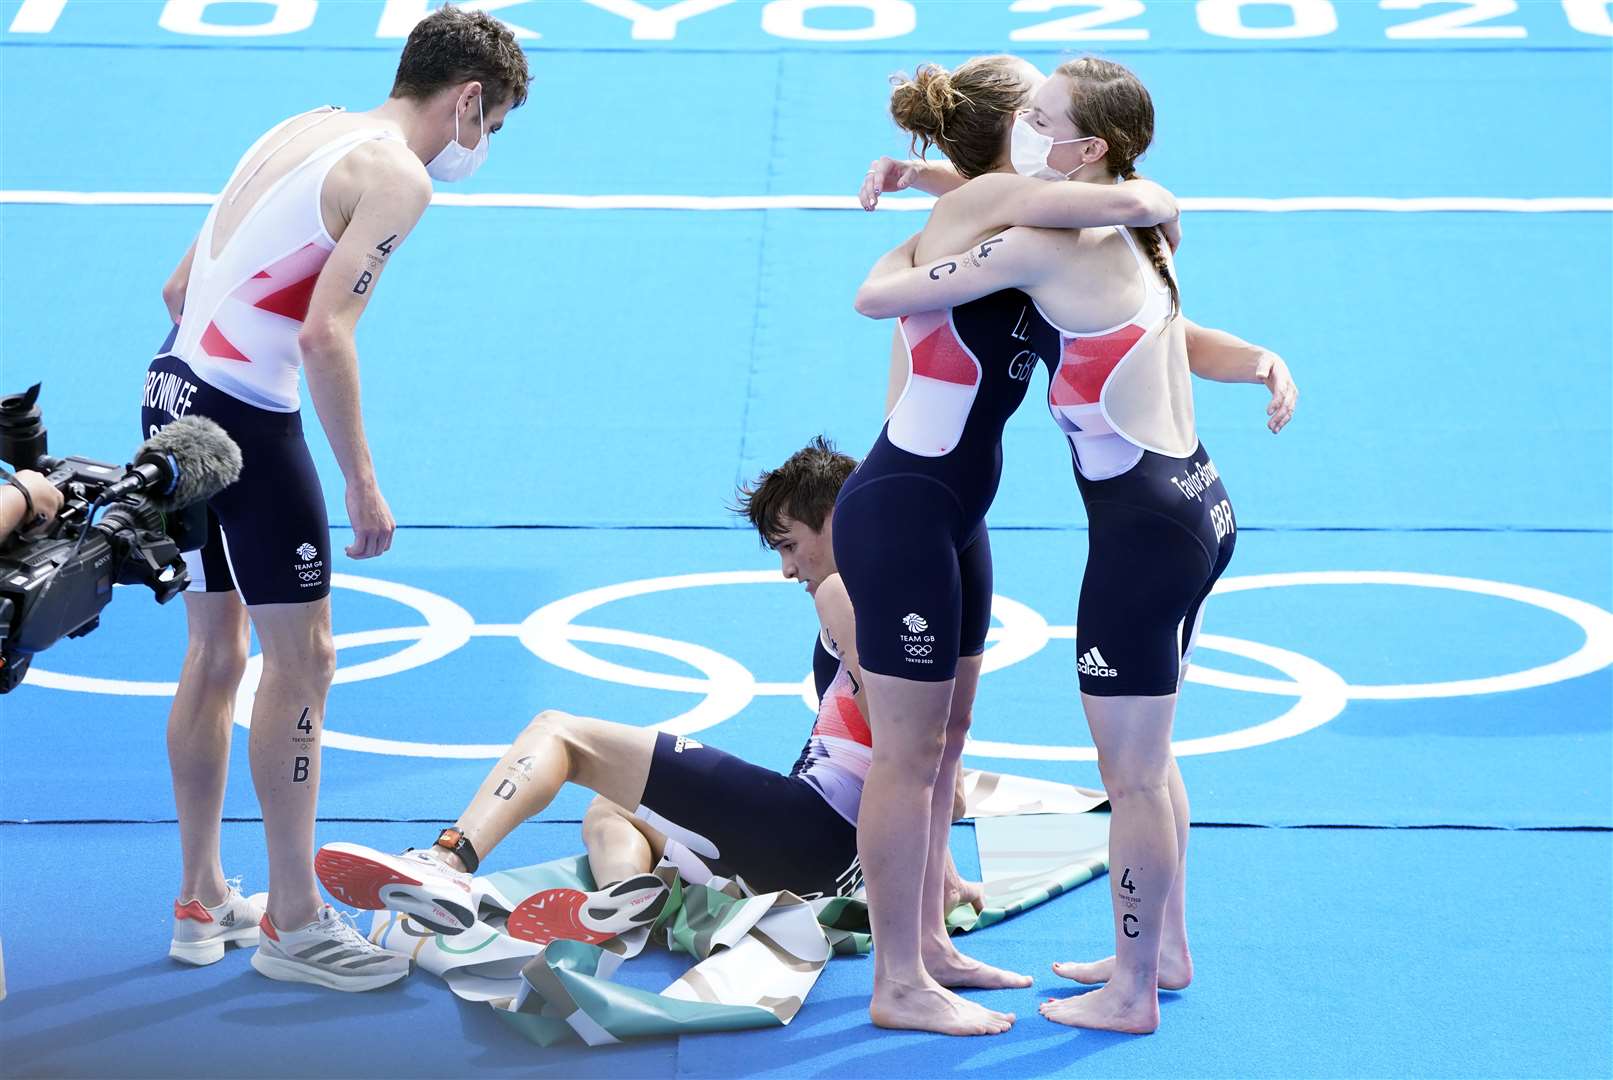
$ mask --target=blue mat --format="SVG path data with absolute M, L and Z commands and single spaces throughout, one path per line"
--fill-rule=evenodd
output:
M 607 681 L 538 659 L 508 634 L 540 607 L 587 590 L 663 576 L 776 568 L 747 531 L 406 530 L 384 559 L 338 569 L 444 596 L 489 633 L 424 666 L 333 688 L 327 727 L 335 733 L 451 747 L 415 758 L 326 747 L 323 817 L 449 819 L 468 800 L 497 750 L 537 711 L 548 706 L 647 726 L 705 708 L 719 721 L 700 738 L 781 770 L 792 763 L 811 717 L 794 687 L 806 674 L 815 622 L 797 585 L 710 585 L 625 597 L 575 615 L 577 626 L 615 628 L 706 647 L 692 658 L 712 670 L 715 698 L 703 698 L 704 676 L 679 659 L 617 644 L 579 644 L 588 655 L 657 676 L 693 680 L 669 689 Z M 1613 792 L 1613 670 L 1482 696 L 1349 700 L 1331 721 L 1275 741 L 1183 758 L 1197 820 L 1270 824 L 1609 826 Z M 1570 618 L 1511 599 L 1448 589 L 1365 584 L 1268 588 L 1218 596 L 1208 608 L 1205 631 L 1250 643 L 1200 651 L 1198 664 L 1236 675 L 1310 681 L 1312 698 L 1189 682 L 1179 713 L 1177 740 L 1225 736 L 1273 722 L 1297 707 L 1329 713 L 1329 668 L 1348 685 L 1406 685 L 1486 678 L 1540 667 L 1576 653 L 1587 638 Z M 30 735 L 4 743 L 3 819 L 171 819 L 163 735 L 168 699 L 24 687 L 5 699 L 6 716 Z M 1089 744 L 1076 697 L 1069 638 L 1023 644 L 1040 619 L 1057 628 L 1073 625 L 1084 533 L 1020 530 L 994 536 L 999 612 L 1013 633 L 995 646 L 1032 654 L 984 677 L 973 735 L 988 743 L 1029 744 L 1033 749 L 985 747 L 967 760 L 978 767 L 1098 785 L 1093 762 L 1045 759 Z M 1605 535 L 1461 533 L 1280 533 L 1244 532 L 1230 577 L 1354 569 L 1406 571 L 1515 583 L 1608 608 Z M 127 589 L 97 632 L 39 658 L 41 669 L 106 679 L 171 681 L 183 651 L 183 614 Z M 423 618 L 398 601 L 342 588 L 335 593 L 337 634 L 420 625 Z M 225 807 L 229 816 L 256 817 L 243 743 L 238 747 Z M 420 646 L 404 641 L 341 650 L 347 668 Z M 549 817 L 578 820 L 587 799 L 577 792 L 558 799 Z M 736 661 L 769 689 L 746 705 Z M 1598 635 L 1605 646 L 1612 614 L 1601 611 Z M 472 759 L 442 759 L 468 743 Z
M 89 1076 L 764 1075 L 1613 1076 L 1607 900 L 1613 803 L 1613 670 L 1562 660 L 1606 646 L 1613 598 L 1613 371 L 1604 318 L 1613 288 L 1613 214 L 1190 212 L 1179 265 L 1188 314 L 1281 350 L 1304 390 L 1297 422 L 1278 440 L 1264 432 L 1259 391 L 1200 386 L 1199 422 L 1236 502 L 1242 534 L 1232 576 L 1289 575 L 1286 585 L 1217 597 L 1177 738 L 1221 750 L 1182 758 L 1197 822 L 1587 828 L 1598 832 L 1198 829 L 1194 841 L 1195 987 L 1165 1001 L 1162 1033 L 1143 1041 L 1053 1029 L 1033 1015 L 1036 993 L 985 996 L 1024 1015 L 1010 1037 L 969 1043 L 877 1033 L 866 1023 L 867 961 L 836 961 L 789 1029 L 602 1050 L 536 1050 L 422 977 L 374 996 L 338 996 L 265 982 L 236 954 L 209 970 L 178 970 L 163 958 L 177 847 L 172 824 L 0 825 L 0 915 L 12 996 L 0 1006 L 0 1074 Z M 805 674 L 812 624 L 803 596 L 761 581 L 630 595 L 575 614 L 571 646 L 558 607 L 516 631 L 537 610 L 585 591 L 663 576 L 773 568 L 721 506 L 731 488 L 824 430 L 860 454 L 878 430 L 890 328 L 853 314 L 850 296 L 874 257 L 922 223 L 908 212 L 507 210 L 439 206 L 426 216 L 360 330 L 367 423 L 384 489 L 404 529 L 385 560 L 337 567 L 360 578 L 337 592 L 337 632 L 380 634 L 342 649 L 342 667 L 378 675 L 333 690 L 319 836 L 403 848 L 458 812 L 501 744 L 546 705 L 647 725 L 670 720 L 764 764 L 787 768 L 810 719 L 793 685 Z M 1368 3 L 744 3 L 687 16 L 623 16 L 586 3 L 502 4 L 533 56 L 533 100 L 495 140 L 487 168 L 453 194 L 849 195 L 873 155 L 907 150 L 882 109 L 890 72 L 987 51 L 1019 51 L 1045 68 L 1093 46 L 1136 68 L 1158 104 L 1158 138 L 1142 169 L 1190 197 L 1608 197 L 1613 182 L 1613 30 L 1604 4 L 1434 5 L 1402 11 Z M 332 100 L 368 108 L 387 87 L 413 3 L 253 4 L 0 0 L 0 191 L 214 192 L 253 135 L 285 114 Z M 205 214 L 201 206 L 32 207 L 0 194 L 0 392 L 43 378 L 53 449 L 125 461 L 138 440 L 134 406 L 146 360 L 167 329 L 157 291 Z M 1066 452 L 1039 403 L 1040 382 L 1007 433 L 1007 473 L 993 516 L 1001 626 L 968 765 L 1095 784 L 1068 640 L 1085 540 Z M 83 679 L 170 681 L 178 671 L 183 617 L 133 594 L 120 596 L 101 631 L 41 658 L 60 688 L 25 686 L 0 701 L 0 821 L 171 820 L 162 693 L 88 693 Z M 1108 950 L 1106 892 L 1090 887 L 978 937 L 980 956 L 1038 972 L 1037 993 L 1068 992 L 1041 964 Z M 585 795 L 570 792 L 497 854 L 511 866 L 574 852 Z M 261 827 L 226 825 L 228 865 L 263 885 Z M 225 813 L 258 816 L 240 739 Z M 647 959 L 631 976 L 658 990 L 681 964 Z M 319 436 L 312 437 L 337 521 L 341 486 Z M 1346 587 L 1314 574 L 1377 572 Z
M 1193 834 L 1192 930 L 1198 978 L 1190 991 L 1164 997 L 1161 1032 L 1148 1039 L 1070 1032 L 1033 1015 L 1039 1000 L 1071 991 L 1044 966 L 1051 960 L 1096 955 L 1109 947 L 1108 896 L 1102 886 L 1083 888 L 967 940 L 976 956 L 1034 973 L 1033 990 L 977 995 L 1022 1017 L 1009 1035 L 963 1043 L 934 1036 L 876 1033 L 865 1020 L 871 966 L 866 959 L 834 959 L 790 1027 L 607 1048 L 535 1048 L 516 1038 L 483 1007 L 459 1003 L 443 986 L 420 972 L 391 990 L 347 996 L 263 980 L 237 950 L 212 968 L 183 968 L 165 959 L 176 840 L 172 826 L 0 826 L 0 855 L 9 869 L 0 884 L 9 997 L 0 1007 L 5 1076 L 721 1076 L 1182 1075 L 1237 1078 L 1315 1076 L 1583 1077 L 1608 1074 L 1613 945 L 1606 920 L 1573 914 L 1604 909 L 1613 881 L 1608 834 L 1200 829 Z M 516 831 L 495 859 L 515 866 L 579 850 L 576 826 L 530 826 Z M 265 864 L 257 826 L 226 827 L 227 866 L 261 887 Z M 395 825 L 322 825 L 319 840 L 353 840 L 392 849 L 419 842 L 419 829 Z M 663 956 L 627 966 L 623 976 L 659 990 L 686 964 Z M 111 934 L 107 918 L 63 919 L 62 883 L 71 881 L 76 911 L 120 913 Z M 953 846 L 965 861 L 974 845 L 960 828 Z M 1540 915 L 1541 889 L 1553 894 L 1549 917 Z M 117 876 L 84 869 L 121 866 Z

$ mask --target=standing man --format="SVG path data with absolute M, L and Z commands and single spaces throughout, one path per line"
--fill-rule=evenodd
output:
M 207 504 L 206 543 L 187 557 L 193 584 L 185 596 L 190 639 L 167 731 L 182 850 L 182 876 L 170 955 L 195 965 L 216 962 L 229 942 L 260 945 L 252 964 L 268 977 L 358 991 L 384 985 L 407 975 L 407 963 L 378 951 L 321 901 L 312 866 L 322 723 L 335 665 L 329 596 L 331 548 L 323 494 L 302 431 L 297 371 L 305 369 L 311 397 L 346 482 L 345 504 L 355 534 L 347 555 L 371 559 L 389 549 L 395 523 L 380 488 L 363 429 L 354 330 L 384 271 L 430 202 L 433 181 L 467 179 L 487 157 L 489 137 L 527 96 L 528 64 L 511 31 L 485 14 L 444 7 L 416 25 L 404 48 L 390 97 L 374 110 L 354 114 L 330 106 L 292 117 L 266 133 L 246 153 L 162 293 L 175 327 L 149 370 L 142 405 L 146 433 L 184 414 L 206 415 L 222 425 L 243 450 L 240 480 Z M 249 622 L 262 643 L 263 670 L 253 709 L 250 742 L 252 774 L 264 817 L 270 872 L 266 909 L 225 881 L 220 858 L 220 817 L 228 768 L 233 704 L 248 656 Z

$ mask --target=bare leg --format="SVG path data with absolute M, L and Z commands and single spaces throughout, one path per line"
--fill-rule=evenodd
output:
M 600 796 L 590 804 L 582 824 L 582 835 L 595 882 L 600 887 L 650 872 L 659 861 L 665 849 L 666 837 L 622 807 Z
M 249 643 L 247 612 L 236 592 L 222 593 L 186 592 L 183 596 L 187 614 L 187 652 L 168 721 L 167 744 L 182 852 L 181 901 L 196 899 L 209 906 L 220 904 L 227 892 L 220 856 L 221 816 L 229 763 L 234 701 L 246 664 Z
M 864 671 L 874 750 L 859 812 L 858 849 L 865 876 L 874 942 L 875 985 L 869 1011 L 876 1026 L 934 1031 L 949 1034 L 996 1034 L 1008 1029 L 1013 1017 L 988 1010 L 945 989 L 925 970 L 921 948 L 921 905 L 925 890 L 933 793 L 943 752 L 953 684 L 915 681 Z
M 275 926 L 287 929 L 299 928 L 317 919 L 322 903 L 313 871 L 314 832 L 321 764 L 320 745 L 326 701 L 335 666 L 329 597 L 309 603 L 253 605 L 249 610 L 263 649 L 264 666 L 253 709 L 250 745 L 253 780 L 264 816 L 270 872 L 268 915 Z
M 1110 836 L 1110 876 L 1116 942 L 1115 959 L 1109 981 L 1101 989 L 1042 1005 L 1043 1016 L 1067 1025 L 1148 1034 L 1159 1026 L 1158 981 L 1166 902 L 1173 886 L 1179 860 L 1176 821 L 1172 806 L 1170 733 L 1176 697 L 1082 697 L 1099 758 L 1100 771 L 1113 808 Z
M 1177 875 L 1165 907 L 1159 966 L 1159 988 L 1174 991 L 1185 989 L 1192 982 L 1193 966 L 1187 935 L 1185 912 L 1187 846 L 1190 823 L 1190 807 L 1177 762 L 1173 758 L 1170 770 L 1171 803 L 1175 822 L 1179 853 Z M 1108 981 L 1112 975 L 1115 957 L 1111 956 L 1102 960 L 1088 963 L 1074 962 L 1055 963 L 1052 968 L 1056 974 L 1089 985 Z
M 957 778 L 980 673 L 982 656 L 960 658 L 955 680 L 940 768 L 933 790 L 930 814 L 930 831 L 921 914 L 921 951 L 927 972 L 943 986 L 958 988 L 1020 988 L 1030 986 L 1032 980 L 1027 976 L 986 965 L 962 954 L 954 945 L 945 924 L 950 862 L 949 845 Z
M 484 859 L 520 823 L 544 810 L 567 781 L 586 787 L 621 807 L 639 806 L 652 762 L 656 731 L 546 709 L 530 722 L 493 768 L 455 824 Z M 431 851 L 454 869 L 464 869 L 455 855 L 434 847 Z

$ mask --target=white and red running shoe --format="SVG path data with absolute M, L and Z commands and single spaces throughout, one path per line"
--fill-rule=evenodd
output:
M 276 980 L 308 983 L 343 991 L 356 992 L 379 988 L 406 977 L 411 967 L 409 958 L 380 948 L 361 934 L 346 915 L 325 904 L 314 921 L 295 930 L 277 929 L 265 913 L 260 923 L 261 933 L 258 948 L 252 958 L 252 966 L 265 976 Z
M 443 935 L 456 935 L 470 928 L 476 920 L 479 897 L 470 874 L 457 872 L 425 851 L 413 850 L 394 856 L 362 845 L 338 842 L 324 845 L 315 856 L 314 865 L 317 876 L 330 894 L 351 907 L 367 910 L 393 910 L 407 915 L 423 926 Z
M 642 874 L 593 892 L 562 888 L 546 890 L 526 898 L 509 915 L 505 929 L 511 936 L 539 944 L 559 939 L 598 944 L 636 927 L 653 923 L 665 906 L 669 893 L 666 884 L 654 874 Z
M 229 944 L 245 947 L 258 944 L 259 922 L 264 913 L 267 893 L 258 893 L 246 898 L 239 892 L 240 877 L 229 880 L 226 896 L 218 905 L 209 907 L 194 899 L 174 902 L 174 925 L 169 957 L 194 965 L 210 965 L 222 959 Z

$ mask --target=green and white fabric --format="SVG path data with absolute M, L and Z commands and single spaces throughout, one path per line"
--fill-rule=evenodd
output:
M 866 903 L 860 897 L 805 901 L 789 893 L 748 895 L 739 882 L 688 885 L 666 864 L 656 870 L 672 891 L 657 922 L 596 946 L 568 940 L 536 945 L 503 932 L 504 917 L 527 896 L 552 888 L 596 889 L 585 855 L 484 876 L 487 895 L 479 921 L 461 936 L 440 936 L 393 912 L 377 912 L 370 935 L 377 945 L 410 956 L 419 967 L 442 978 L 461 999 L 485 1002 L 522 1035 L 544 1047 L 573 1038 L 597 1046 L 631 1038 L 783 1026 L 797 1013 L 831 956 L 864 953 L 870 949 Z M 965 778 L 965 815 L 975 818 L 985 897 L 983 912 L 964 905 L 948 916 L 954 934 L 991 926 L 1088 881 L 1106 870 L 1108 815 L 1104 793 L 1039 780 L 970 771 Z M 651 943 L 692 956 L 694 964 L 660 994 L 614 983 L 614 973 Z

